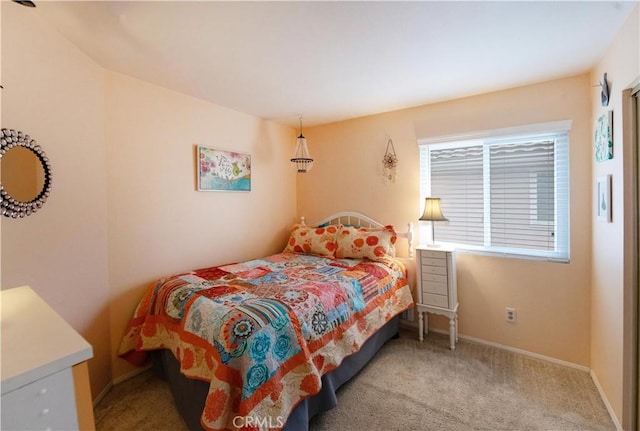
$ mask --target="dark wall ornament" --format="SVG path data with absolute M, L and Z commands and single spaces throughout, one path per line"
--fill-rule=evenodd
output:
M 14 218 L 22 218 L 34 213 L 43 206 L 51 191 L 51 166 L 45 153 L 35 140 L 22 132 L 11 129 L 3 128 L 0 132 L 0 163 L 2 163 L 2 179 L 0 183 L 0 206 L 3 216 Z M 27 158 L 33 158 L 32 162 L 27 162 L 35 168 L 29 172 L 21 166 L 11 166 L 7 163 L 17 163 L 14 156 L 19 152 L 26 154 Z M 23 185 L 27 181 L 34 184 L 33 193 L 20 195 L 11 189 L 6 189 L 9 184 Z M 24 174 L 27 177 L 19 177 Z
M 595 85 L 601 87 L 601 105 L 604 107 L 608 106 L 609 102 L 610 93 L 609 86 L 607 80 L 607 73 L 605 73 L 604 72 L 602 81 L 597 85 Z

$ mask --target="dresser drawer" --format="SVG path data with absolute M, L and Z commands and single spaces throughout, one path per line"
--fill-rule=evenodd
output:
M 422 250 L 421 249 L 420 254 L 422 258 L 431 258 L 442 259 L 446 259 L 446 252 L 444 251 L 423 250 Z
M 422 291 L 426 294 L 430 293 L 442 295 L 448 295 L 448 287 L 447 283 L 445 283 L 426 281 L 428 282 L 423 282 L 422 287 Z
M 3 394 L 1 400 L 2 415 L 1 420 L 1 429 L 6 430 L 71 430 L 78 429 L 78 425 L 72 374 L 71 369 L 67 368 L 10 392 Z
M 423 265 L 422 268 L 422 273 L 425 274 L 427 273 L 432 274 L 446 275 L 447 274 L 447 270 L 446 266 L 433 266 Z
M 447 275 L 433 274 L 427 273 L 423 273 L 422 276 L 422 283 L 423 285 L 429 282 L 447 283 Z
M 449 304 L 448 303 L 448 298 L 446 295 L 442 295 L 427 293 L 423 293 L 423 304 L 428 305 L 435 306 L 443 308 L 448 308 Z
M 439 258 L 427 257 L 423 256 L 421 259 L 421 264 L 424 265 L 432 266 L 437 267 L 446 267 L 446 259 L 444 258 Z

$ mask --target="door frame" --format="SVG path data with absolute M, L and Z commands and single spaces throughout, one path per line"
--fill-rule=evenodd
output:
M 640 382 L 640 321 L 639 317 L 640 303 L 640 231 L 638 227 L 640 223 L 640 179 L 639 175 L 640 157 L 639 141 L 640 137 L 640 126 L 638 118 L 638 106 L 640 95 L 640 76 L 623 93 L 623 104 L 622 108 L 623 122 L 623 142 L 628 142 L 624 147 L 623 151 L 628 152 L 623 161 L 624 212 L 625 216 L 623 225 L 624 237 L 623 253 L 624 257 L 623 332 L 623 357 L 622 430 L 640 431 L 640 421 L 638 417 L 640 410 L 640 398 L 639 394 Z

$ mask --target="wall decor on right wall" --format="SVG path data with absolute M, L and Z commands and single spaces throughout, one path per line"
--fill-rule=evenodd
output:
M 595 147 L 595 159 L 599 162 L 605 161 L 613 158 L 613 125 L 612 121 L 613 117 L 613 111 L 609 110 L 599 116 L 596 122 L 594 141 Z
M 608 223 L 612 223 L 611 198 L 611 175 L 608 175 L 597 178 L 596 190 L 597 192 L 597 206 L 596 211 L 598 221 L 604 221 Z

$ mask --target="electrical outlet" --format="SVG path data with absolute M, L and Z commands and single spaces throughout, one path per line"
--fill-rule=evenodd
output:
M 505 310 L 505 318 L 507 322 L 511 323 L 515 323 L 517 318 L 517 316 L 515 308 L 510 307 L 506 307 Z

